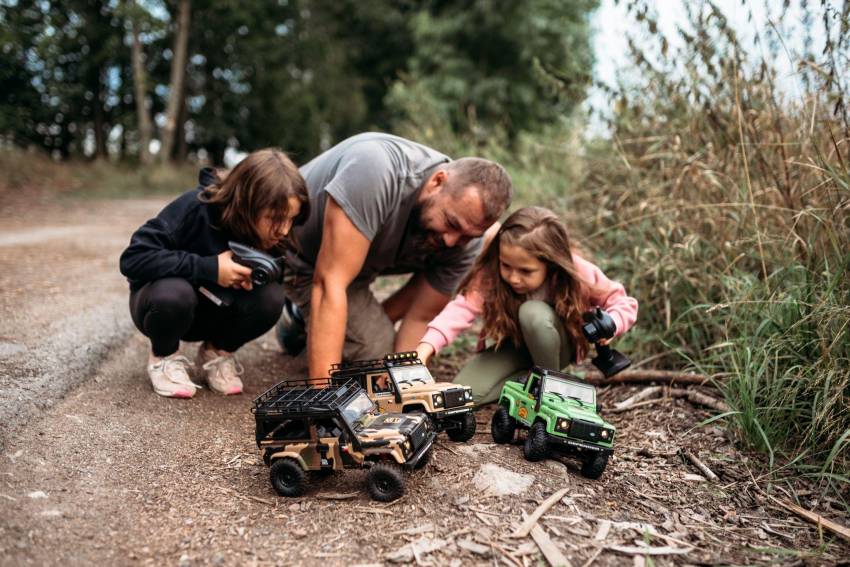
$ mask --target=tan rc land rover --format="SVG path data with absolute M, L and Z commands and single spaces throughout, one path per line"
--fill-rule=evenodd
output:
M 477 430 L 471 388 L 458 384 L 436 382 L 426 366 L 421 361 L 415 351 L 388 354 L 381 359 L 345 362 L 332 365 L 330 373 L 332 382 L 339 385 L 353 379 L 362 387 L 376 404 L 381 412 L 422 413 L 429 417 L 436 431 L 445 431 L 452 441 L 463 442 L 471 439 Z

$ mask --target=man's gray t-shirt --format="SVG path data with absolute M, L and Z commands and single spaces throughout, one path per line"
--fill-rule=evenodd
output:
M 412 217 L 419 191 L 425 181 L 442 165 L 449 162 L 450 158 L 430 148 L 399 137 L 380 133 L 365 133 L 351 137 L 318 156 L 300 169 L 309 190 L 312 213 L 305 224 L 292 230 L 300 253 L 287 255 L 289 266 L 298 273 L 312 274 L 321 243 L 325 208 L 328 194 L 340 206 L 355 226 L 371 243 L 367 256 L 355 282 L 371 282 L 380 274 L 423 272 L 428 282 L 441 293 L 452 294 L 474 261 L 481 248 L 481 239 L 477 238 L 462 246 L 427 252 L 423 248 L 421 242 L 411 237 Z

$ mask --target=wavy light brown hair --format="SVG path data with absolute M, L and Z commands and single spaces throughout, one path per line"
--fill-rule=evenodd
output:
M 297 167 L 282 150 L 274 148 L 265 148 L 251 153 L 231 170 L 217 172 L 217 180 L 203 190 L 199 197 L 204 202 L 219 206 L 221 227 L 229 232 L 239 241 L 258 248 L 262 246 L 262 240 L 256 229 L 257 221 L 266 210 L 270 210 L 275 227 L 284 223 L 289 216 L 289 199 L 294 196 L 301 204 L 299 213 L 293 220 L 293 225 L 300 225 L 308 218 L 310 210 L 307 186 Z M 290 245 L 291 239 L 287 236 L 284 246 Z
M 566 227 L 553 211 L 545 208 L 533 206 L 517 210 L 507 218 L 460 286 L 459 291 L 477 290 L 482 294 L 484 301 L 483 311 L 484 337 L 495 340 L 497 347 L 509 338 L 517 348 L 522 344 L 522 337 L 518 322 L 519 307 L 525 298 L 517 293 L 501 278 L 499 252 L 501 243 L 519 246 L 546 265 L 547 273 L 543 286 L 548 285 L 553 294 L 555 311 L 564 324 L 566 333 L 575 344 L 587 347 L 587 342 L 581 331 L 583 322 L 582 315 L 590 306 L 589 301 L 592 291 L 591 285 L 580 278 L 572 258 L 572 247 Z

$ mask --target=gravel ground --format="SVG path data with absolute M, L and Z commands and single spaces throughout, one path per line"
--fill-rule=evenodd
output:
M 279 498 L 270 487 L 267 468 L 257 457 L 250 406 L 252 398 L 281 379 L 304 377 L 305 359 L 283 357 L 269 334 L 239 352 L 246 369 L 244 396 L 222 397 L 203 389 L 193 400 L 167 400 L 153 394 L 144 374 L 148 343 L 130 328 L 125 286 L 117 272 L 117 256 L 133 228 L 160 206 L 161 202 L 67 202 L 57 211 L 48 203 L 27 221 L 0 209 L 0 304 L 4 318 L 0 324 L 0 407 L 4 444 L 0 453 L 0 565 L 88 564 L 129 565 L 376 565 L 387 564 L 524 566 L 546 564 L 536 538 L 547 537 L 572 565 L 727 564 L 832 565 L 850 558 L 848 545 L 787 511 L 777 501 L 793 500 L 847 526 L 850 522 L 841 495 L 823 494 L 817 485 L 766 475 L 763 457 L 742 451 L 724 429 L 698 425 L 713 414 L 682 399 L 666 399 L 626 412 L 604 414 L 618 427 L 617 448 L 605 474 L 600 481 L 584 480 L 571 460 L 526 463 L 519 445 L 495 445 L 489 433 L 490 408 L 478 412 L 479 432 L 470 442 L 458 445 L 441 436 L 430 465 L 409 475 L 406 496 L 388 505 L 368 500 L 362 471 L 347 471 L 313 482 L 306 496 L 294 499 Z M 511 537 L 524 516 L 562 488 L 567 490 L 540 519 L 536 537 Z M 607 408 L 641 390 L 637 385 L 601 389 L 601 400 Z M 679 448 L 697 455 L 721 478 L 709 482 L 681 458 Z M 434 372 L 446 380 L 469 352 L 458 351 L 441 359 Z M 193 358 L 195 345 L 185 345 L 186 354 Z

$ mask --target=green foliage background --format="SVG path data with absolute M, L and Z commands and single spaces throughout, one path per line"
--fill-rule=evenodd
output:
M 173 159 L 184 160 L 189 152 L 203 149 L 219 164 L 228 144 L 247 151 L 271 145 L 286 148 L 301 162 L 348 135 L 368 129 L 390 130 L 403 121 L 429 121 L 416 110 L 425 103 L 453 135 L 501 136 L 510 141 L 520 133 L 537 131 L 582 101 L 592 67 L 588 18 L 597 1 L 564 2 L 545 0 L 521 3 L 474 0 L 459 2 L 412 0 L 281 0 L 274 2 L 192 0 L 185 108 L 179 121 L 180 139 Z M 161 0 L 133 3 L 122 0 L 6 0 L 0 4 L 0 50 L 10 62 L 1 69 L 4 88 L 0 101 L 0 134 L 18 145 L 36 145 L 63 158 L 93 154 L 84 141 L 95 139 L 94 154 L 130 160 L 138 153 L 132 75 L 130 66 L 131 20 L 139 25 L 149 79 L 148 106 L 152 115 L 162 114 L 167 102 L 175 4 Z

